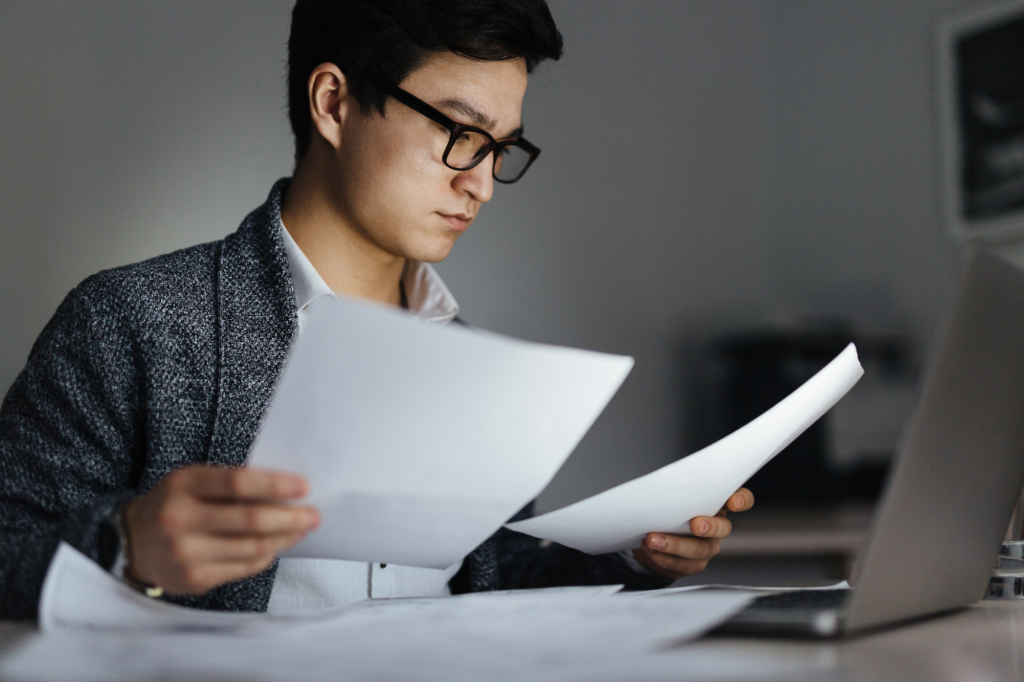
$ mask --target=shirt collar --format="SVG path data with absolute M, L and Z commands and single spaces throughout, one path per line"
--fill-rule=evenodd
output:
M 435 270 L 428 264 L 417 261 L 408 260 L 403 272 L 402 281 L 410 313 L 426 321 L 444 324 L 455 318 L 459 311 L 459 306 Z M 336 296 L 291 236 L 281 221 L 280 226 L 294 286 L 297 310 L 301 310 L 318 297 L 325 295 Z

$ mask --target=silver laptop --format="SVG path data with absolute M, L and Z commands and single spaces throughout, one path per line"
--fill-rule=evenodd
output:
M 960 261 L 958 285 L 948 301 L 928 357 L 920 403 L 905 432 L 868 540 L 857 558 L 853 590 L 799 591 L 761 597 L 718 630 L 726 633 L 834 637 L 887 626 L 965 607 L 983 597 L 1015 504 L 1024 483 L 1024 271 L 986 251 L 974 249 Z

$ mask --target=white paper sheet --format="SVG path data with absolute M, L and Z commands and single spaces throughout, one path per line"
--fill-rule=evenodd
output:
M 343 680 L 402 682 L 618 682 L 638 680 L 645 682 L 736 682 L 740 680 L 793 680 L 844 679 L 837 671 L 837 651 L 831 646 L 780 647 L 777 642 L 751 642 L 741 648 L 728 643 L 676 640 L 640 649 L 601 638 L 588 644 L 569 633 L 547 642 L 527 642 L 514 638 L 502 643 L 484 637 L 457 639 L 466 633 L 424 631 L 422 638 L 407 640 L 408 629 L 402 627 L 400 644 L 390 643 L 389 633 L 376 629 L 369 633 L 319 632 L 305 640 L 279 641 L 197 634 L 153 635 L 94 635 L 67 632 L 32 638 L 5 660 L 0 661 L 0 676 L 8 682 L 169 682 L 175 680 L 203 680 L 261 682 L 335 682 Z M 704 604 L 681 602 L 679 608 L 702 609 Z
M 755 473 L 833 406 L 864 375 L 854 345 L 850 344 L 840 355 L 790 395 L 753 421 L 712 445 L 658 470 L 561 509 L 523 521 L 507 524 L 508 528 L 594 554 L 637 548 L 648 531 L 690 535 L 688 523 L 695 516 L 714 516 L 735 491 Z
M 699 670 L 696 679 L 712 679 L 718 674 L 736 673 L 736 667 L 722 669 L 697 656 L 698 669 L 677 656 L 676 647 L 718 625 L 745 606 L 753 596 L 749 593 L 705 592 L 665 595 L 663 599 L 638 599 L 631 595 L 609 594 L 615 587 L 532 590 L 425 599 L 369 600 L 328 612 L 301 613 L 287 618 L 257 614 L 221 614 L 191 611 L 166 605 L 163 610 L 142 606 L 135 595 L 70 547 L 64 546 L 56 558 L 65 568 L 48 575 L 44 603 L 44 635 L 32 638 L 0 662 L 0 678 L 7 680 L 172 680 L 176 679 L 273 680 L 531 680 L 680 679 Z M 761 670 L 747 661 L 740 670 Z
M 545 488 L 633 367 L 631 358 L 530 343 L 454 326 L 442 327 L 426 324 L 400 312 L 360 302 L 323 297 L 310 304 L 303 334 L 294 346 L 249 460 L 249 465 L 301 473 L 312 482 L 308 502 L 317 506 L 323 517 L 323 525 L 284 555 L 380 562 L 445 569 L 474 549 Z
M 347 613 L 353 606 L 278 613 L 242 613 L 209 611 L 186 608 L 146 597 L 116 578 L 66 543 L 62 542 L 50 564 L 42 589 L 39 607 L 39 624 L 41 631 L 49 633 L 64 630 L 142 632 L 205 632 L 240 635 L 255 635 L 276 633 L 285 628 L 315 624 Z M 512 591 L 497 591 L 447 598 L 454 599 L 512 596 L 524 599 L 554 595 L 588 598 L 605 597 L 619 592 L 623 585 L 600 585 L 596 586 L 574 586 Z M 370 604 L 379 604 L 384 600 L 369 600 L 359 603 L 363 609 Z M 387 600 L 391 602 L 406 601 L 427 602 L 423 600 Z
M 39 627 L 44 632 L 63 630 L 118 630 L 130 632 L 162 631 L 240 632 L 273 620 L 288 620 L 264 614 L 201 611 L 182 607 L 145 597 L 116 578 L 66 543 L 61 542 L 52 560 L 44 582 L 39 605 Z

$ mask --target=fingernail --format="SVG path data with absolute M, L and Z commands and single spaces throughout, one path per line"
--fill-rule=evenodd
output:
M 702 534 L 709 532 L 709 523 L 706 521 L 702 521 L 698 523 L 698 532 Z
M 320 518 L 319 514 L 315 511 L 308 511 L 308 519 L 307 524 L 311 529 L 317 527 L 320 523 Z
M 660 535 L 652 535 L 648 541 L 649 546 L 655 549 L 660 549 L 665 547 L 666 543 L 665 538 Z

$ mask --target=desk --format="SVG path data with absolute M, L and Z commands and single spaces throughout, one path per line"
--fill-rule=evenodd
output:
M 635 674 L 617 677 L 626 681 L 716 679 L 739 680 L 820 680 L 850 682 L 898 681 L 903 682 L 974 682 L 1024 679 L 1024 602 L 984 602 L 959 613 L 841 642 L 810 642 L 709 636 L 635 661 Z M 39 636 L 23 624 L 0 623 L 0 653 L 22 638 Z M 431 675 L 434 671 L 410 672 L 410 679 L 443 678 L 443 674 Z M 498 662 L 507 673 L 514 665 L 515 654 L 510 652 L 509 661 Z
M 710 637 L 680 647 L 704 650 L 706 654 L 721 659 L 726 670 L 732 658 L 760 658 L 764 663 L 764 675 L 747 679 L 837 680 L 855 682 L 883 681 L 920 682 L 970 682 L 1024 679 L 1024 602 L 980 602 L 974 607 L 958 613 L 843 641 L 831 642 L 813 642 Z M 798 669 L 791 675 L 775 672 L 780 668 Z

